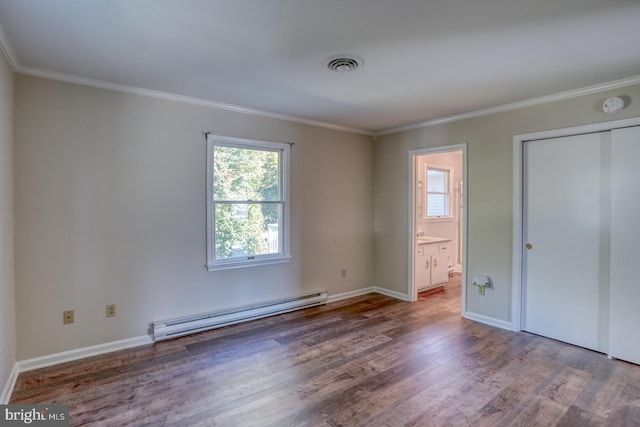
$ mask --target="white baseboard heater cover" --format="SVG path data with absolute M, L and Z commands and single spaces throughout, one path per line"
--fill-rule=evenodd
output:
M 288 298 L 264 302 L 236 308 L 161 321 L 153 322 L 153 340 L 158 341 L 170 339 L 198 332 L 238 323 L 315 306 L 321 305 L 326 303 L 329 294 L 325 291 L 320 291 Z

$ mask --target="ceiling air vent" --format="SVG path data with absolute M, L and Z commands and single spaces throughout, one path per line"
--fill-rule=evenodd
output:
M 337 55 L 327 58 L 325 61 L 325 67 L 332 71 L 341 72 L 347 72 L 352 71 L 363 65 L 364 61 L 360 57 L 353 55 Z

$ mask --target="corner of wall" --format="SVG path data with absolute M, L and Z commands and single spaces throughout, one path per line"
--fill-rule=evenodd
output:
M 19 373 L 18 366 L 15 362 L 14 365 L 10 373 L 4 388 L 0 397 L 0 404 L 8 404 L 10 400 L 11 396 L 17 380 Z
M 15 362 L 16 356 L 15 297 L 14 248 L 14 219 L 13 208 L 14 191 L 13 154 L 14 138 L 13 134 L 14 74 L 9 61 L 5 61 L 5 57 L 0 53 L 0 233 L 3 237 L 0 243 L 0 369 L 0 384 L 6 383 L 0 401 L 5 403 L 9 398 L 17 375 Z
M 399 292 L 376 286 L 373 289 L 374 292 L 387 296 L 403 301 L 408 302 L 412 301 L 411 300 L 410 296 L 408 294 Z
M 502 329 L 509 330 L 509 331 L 513 330 L 511 322 L 509 322 L 479 314 L 466 311 L 461 315 L 466 319 L 484 324 Z

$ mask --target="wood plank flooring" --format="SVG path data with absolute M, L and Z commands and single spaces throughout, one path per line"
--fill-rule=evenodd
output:
M 460 278 L 457 274 L 441 292 L 421 295 L 418 302 L 408 303 L 373 294 L 146 346 L 139 347 L 20 374 L 10 402 L 15 403 L 57 403 L 70 405 L 70 425 L 131 426 L 395 426 L 640 426 L 640 366 L 607 359 L 604 355 L 527 333 L 512 333 L 460 318 Z

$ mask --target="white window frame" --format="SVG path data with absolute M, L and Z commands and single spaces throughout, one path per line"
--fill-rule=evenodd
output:
M 430 222 L 446 222 L 455 220 L 455 216 L 452 214 L 453 210 L 453 201 L 454 197 L 453 190 L 454 168 L 447 166 L 435 164 L 425 164 L 424 179 L 425 184 L 424 189 L 424 198 L 425 202 L 424 217 L 425 221 Z M 429 193 L 428 188 L 428 173 L 429 169 L 435 170 L 446 171 L 447 173 L 447 193 L 432 193 L 435 194 L 447 194 L 448 206 L 448 214 L 440 216 L 428 216 L 428 197 Z
M 219 135 L 207 134 L 207 181 L 206 185 L 207 245 L 207 263 L 206 267 L 209 272 L 214 271 L 281 263 L 287 262 L 291 259 L 290 246 L 290 143 L 266 141 L 232 137 Z M 214 146 L 222 146 L 255 149 L 276 150 L 280 152 L 280 185 L 280 202 L 282 206 L 282 216 L 281 251 L 276 254 L 270 254 L 219 259 L 215 259 L 215 214 L 213 193 L 214 189 Z

